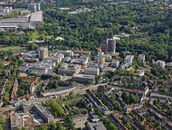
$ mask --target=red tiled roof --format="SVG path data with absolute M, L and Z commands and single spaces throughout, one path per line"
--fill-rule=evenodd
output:
M 9 65 L 10 63 L 10 61 L 4 61 L 3 64 L 5 65 Z
M 32 82 L 32 84 L 34 84 L 38 82 L 38 77 L 26 77 L 23 79 L 27 80 L 31 80 Z
M 26 64 L 31 65 L 35 63 L 25 62 L 22 64 Z

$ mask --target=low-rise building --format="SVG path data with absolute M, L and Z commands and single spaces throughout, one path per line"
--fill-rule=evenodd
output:
M 134 55 L 127 55 L 124 60 L 120 67 L 122 69 L 124 69 L 128 67 L 132 64 L 134 57 Z
M 109 118 L 112 122 L 118 129 L 119 130 L 128 130 L 128 128 L 124 126 L 118 118 L 111 114 L 110 116 L 109 114 Z
M 90 118 L 91 122 L 94 122 L 95 123 L 100 121 L 99 116 L 94 112 L 90 112 L 89 116 L 90 114 L 89 120 Z
M 43 16 L 42 11 L 38 11 L 40 12 L 31 13 L 29 17 L 25 17 L 9 18 L 0 20 L 0 30 L 15 29 L 19 28 L 24 29 L 34 29 L 34 27 L 38 24 L 42 24 L 43 22 Z
M 5 8 L 0 7 L 0 15 L 5 15 L 11 12 L 12 11 L 12 7 L 3 7 Z
M 73 75 L 74 73 L 78 73 L 80 69 L 81 66 L 76 64 L 67 64 L 65 63 L 61 65 L 58 69 L 58 74 L 63 75 Z
M 110 55 L 106 56 L 105 55 L 105 60 L 108 61 L 112 60 L 112 56 Z
M 74 52 L 69 50 L 68 51 L 64 51 L 62 52 L 64 56 L 73 56 L 74 54 Z
M 12 99 L 10 100 L 14 100 L 16 98 L 16 94 L 18 89 L 18 79 L 16 77 L 13 83 L 13 86 L 10 98 Z
M 107 130 L 103 123 L 101 122 L 93 123 L 89 122 L 88 125 L 88 129 L 91 130 Z
M 96 82 L 95 81 L 95 76 L 93 75 L 80 74 L 76 74 L 76 73 L 72 76 L 72 80 L 80 83 L 84 83 L 88 84 Z
M 89 68 L 85 68 L 84 73 L 85 74 L 92 75 L 96 75 L 97 77 L 100 73 L 100 69 L 96 67 L 87 67 Z
M 118 68 L 120 63 L 119 60 L 113 60 L 110 65 L 113 67 Z
M 88 64 L 89 57 L 88 59 L 88 57 L 85 57 L 81 58 L 77 58 L 71 59 L 70 63 L 71 61 L 71 63 L 76 64 L 84 65 Z
M 140 61 L 145 62 L 145 55 L 143 54 L 139 54 L 138 57 L 139 62 Z
M 32 109 L 34 111 L 41 116 L 41 117 L 45 123 L 49 123 L 54 120 L 54 118 L 50 112 L 46 110 L 43 106 L 37 104 L 33 106 Z
M 30 17 L 30 24 L 35 27 L 37 24 L 43 24 L 43 12 L 41 11 L 33 13 L 32 13 Z
M 91 63 L 87 66 L 90 67 L 95 67 L 100 69 L 100 72 L 102 72 L 104 68 L 104 65 L 102 64 L 95 63 Z
M 72 92 L 77 88 L 75 87 L 60 87 L 56 89 L 44 90 L 42 91 L 41 94 L 43 97 L 54 96 L 59 96 L 65 94 Z
M 42 61 L 49 62 L 57 62 L 55 63 L 60 64 L 64 57 L 64 55 L 62 54 L 57 54 L 53 57 L 51 57 L 43 58 Z
M 102 113 L 102 114 L 106 115 L 111 113 L 110 112 L 108 108 L 94 95 L 91 91 L 92 90 L 87 89 L 86 92 L 87 97 L 91 103 L 92 103 L 95 108 L 99 109 Z
M 131 65 L 134 58 L 134 55 L 127 55 L 124 60 L 125 65 L 127 63 L 129 63 Z
M 44 107 L 40 104 L 36 102 L 30 103 L 19 102 L 16 104 L 16 108 L 17 107 L 15 111 L 12 110 L 10 114 L 10 121 L 11 129 L 14 130 L 18 128 L 22 128 L 25 127 L 29 129 L 33 129 L 38 126 L 44 125 L 45 123 L 49 123 L 53 121 L 54 119 L 54 118 L 50 112 Z
M 161 60 L 158 60 L 158 62 L 157 60 L 155 64 L 161 67 L 162 68 L 166 67 L 165 66 L 165 61 Z
M 45 61 L 47 60 L 39 62 L 31 63 L 32 64 L 26 63 L 25 65 L 25 63 L 17 69 L 20 71 L 26 73 L 30 73 L 35 74 L 41 76 L 44 74 L 48 74 L 51 70 L 55 68 L 56 64 L 54 61 L 47 61 L 49 60 Z
M 77 128 L 81 128 L 81 129 L 85 127 L 85 122 L 87 121 L 88 115 L 89 114 L 84 115 L 80 114 L 78 115 L 76 115 L 72 116 L 72 120 L 75 124 L 76 129 Z

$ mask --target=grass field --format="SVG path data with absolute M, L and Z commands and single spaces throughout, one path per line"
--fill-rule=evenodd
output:
M 33 32 L 32 35 L 32 39 L 35 40 L 41 40 L 41 34 L 40 36 L 39 32 Z M 46 39 L 50 39 L 54 36 L 45 36 Z
M 20 50 L 22 48 L 17 46 L 12 46 L 10 47 L 4 47 L 0 48 L 0 51 L 11 51 Z
M 38 32 L 33 32 L 32 35 L 32 39 L 35 40 L 39 40 L 40 38 L 40 36 Z

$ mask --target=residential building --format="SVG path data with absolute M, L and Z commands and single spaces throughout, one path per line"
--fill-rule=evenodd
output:
M 44 47 L 40 47 L 38 50 L 38 57 L 41 58 L 47 58 L 48 56 L 48 48 Z
M 124 69 L 128 67 L 132 64 L 134 57 L 134 55 L 127 55 L 124 60 L 122 64 L 120 66 L 121 69 Z
M 105 59 L 108 63 L 108 61 L 112 60 L 112 56 L 110 55 L 106 56 L 105 55 Z
M 29 87 L 31 95 L 32 94 L 34 94 L 34 92 L 36 89 L 36 83 L 38 83 L 38 78 L 36 77 L 24 77 L 24 80 L 26 80 L 30 82 L 30 87 Z
M 111 114 L 110 116 L 109 114 L 109 118 L 112 122 L 118 129 L 119 130 L 128 130 L 128 128 L 124 126 L 118 118 Z
M 155 64 L 161 67 L 162 68 L 166 67 L 165 66 L 165 61 L 161 60 L 158 60 L 158 62 L 157 60 Z
M 127 55 L 124 60 L 124 63 L 129 63 L 131 65 L 134 58 L 134 55 Z
M 110 65 L 113 67 L 118 68 L 120 63 L 119 60 L 113 60 Z
M 0 7 L 0 15 L 5 15 L 12 11 L 12 7 L 3 7 L 5 8 Z
M 139 62 L 140 61 L 145 62 L 145 55 L 143 54 L 139 54 L 138 57 Z
M 110 112 L 108 108 L 94 95 L 91 91 L 92 90 L 87 89 L 86 91 L 86 95 L 89 100 L 93 105 L 95 108 L 99 109 L 102 113 L 102 114 L 106 115 L 111 113 Z
M 55 96 L 59 96 L 65 94 L 72 92 L 77 88 L 75 87 L 58 87 L 57 89 L 43 90 L 41 93 L 42 96 L 44 97 Z
M 16 77 L 13 83 L 13 86 L 10 98 L 12 99 L 10 100 L 14 100 L 16 98 L 16 94 L 18 89 L 18 81 Z

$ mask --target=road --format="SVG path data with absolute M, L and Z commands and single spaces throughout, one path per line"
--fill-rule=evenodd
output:
M 76 94 L 84 94 L 85 93 L 87 89 L 93 90 L 97 90 L 98 87 L 101 86 L 107 85 L 107 83 L 100 83 L 102 84 L 92 85 L 80 87 L 77 87 L 75 91 L 73 92 Z

